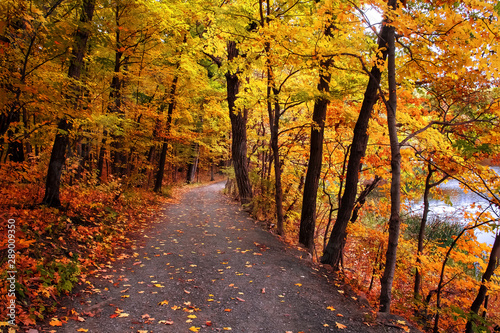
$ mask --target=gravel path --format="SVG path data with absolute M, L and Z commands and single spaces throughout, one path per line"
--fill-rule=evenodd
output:
M 301 252 L 286 246 L 271 234 L 261 229 L 238 204 L 221 194 L 224 182 L 190 189 L 183 194 L 178 202 L 168 204 L 158 221 L 145 231 L 131 251 L 88 280 L 88 286 L 67 299 L 62 310 L 80 320 L 70 320 L 61 327 L 45 327 L 54 332 L 87 332 L 120 333 L 173 332 L 178 333 L 201 332 L 264 332 L 268 333 L 305 332 L 405 332 L 401 329 L 378 324 L 371 317 L 370 309 L 363 307 L 338 285 L 328 280 L 325 272 L 316 269 L 300 258 Z

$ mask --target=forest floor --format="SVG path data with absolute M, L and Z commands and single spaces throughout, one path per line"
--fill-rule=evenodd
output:
M 260 223 L 251 219 L 238 203 L 222 194 L 224 182 L 186 189 L 174 202 L 168 204 L 151 225 L 137 236 L 131 249 L 87 279 L 69 296 L 63 299 L 55 320 L 62 320 L 62 326 L 51 326 L 47 323 L 27 332 L 88 332 L 119 333 L 173 332 L 177 333 L 230 331 L 238 333 L 249 332 L 281 333 L 292 332 L 418 332 L 399 318 L 388 318 L 382 323 L 374 310 L 364 303 L 344 285 L 325 270 L 312 264 L 301 250 L 286 245 L 271 233 L 263 229 Z

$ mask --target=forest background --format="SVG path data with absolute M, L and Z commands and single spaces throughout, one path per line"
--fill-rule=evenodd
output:
M 111 257 L 114 249 L 127 246 L 130 234 L 142 227 L 166 198 L 173 183 L 191 183 L 224 170 L 243 205 L 289 243 L 302 245 L 312 257 L 343 277 L 381 311 L 402 314 L 427 331 L 466 332 L 491 330 L 500 324 L 498 264 L 500 253 L 499 219 L 498 215 L 500 180 L 492 166 L 499 162 L 499 4 L 495 1 L 475 1 L 281 0 L 158 1 L 150 0 L 7 0 L 0 2 L 0 158 L 2 219 L 16 219 L 16 267 L 20 274 L 16 283 L 18 319 L 26 326 L 44 318 L 55 308 L 57 296 L 69 292 L 74 284 Z M 451 222 L 430 212 L 430 199 L 452 203 L 439 186 L 451 180 L 482 198 L 484 203 L 459 212 L 459 221 Z M 2 254 L 0 288 L 7 288 L 8 237 L 0 242 Z M 490 244 L 477 241 L 477 231 L 491 234 L 494 239 Z M 7 294 L 0 295 L 4 315 Z M 416 202 L 423 207 L 415 212 L 410 209 Z M 376 15 L 384 22 L 369 22 Z M 2 224 L 2 234 L 7 234 L 7 224 Z

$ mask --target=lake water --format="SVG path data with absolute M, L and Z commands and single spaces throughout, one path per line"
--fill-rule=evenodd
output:
M 473 213 L 482 210 L 488 206 L 488 202 L 479 196 L 472 192 L 464 193 L 457 180 L 452 179 L 447 182 L 439 186 L 444 195 L 443 198 L 448 196 L 452 204 L 451 206 L 438 198 L 434 198 L 430 200 L 430 217 L 435 216 L 439 217 L 441 219 L 451 221 L 462 221 L 464 211 L 468 211 Z M 494 233 L 488 233 L 476 231 L 478 241 L 492 245 L 495 237 Z M 421 201 L 410 205 L 411 210 L 410 214 L 421 215 L 423 208 L 423 199 Z M 500 167 L 492 167 L 496 172 L 500 174 Z M 475 208 L 471 208 L 471 204 L 475 204 Z

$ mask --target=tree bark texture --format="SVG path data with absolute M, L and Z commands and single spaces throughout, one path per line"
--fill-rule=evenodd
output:
M 60 182 L 62 170 L 66 160 L 66 153 L 69 143 L 69 132 L 72 128 L 72 121 L 65 117 L 59 121 L 56 135 L 51 155 L 46 181 L 46 188 L 44 197 L 42 204 L 52 207 L 58 207 L 61 205 L 60 198 Z M 90 31 L 84 27 L 84 24 L 91 21 L 94 12 L 95 4 L 95 0 L 84 0 L 82 4 L 82 11 L 80 19 L 82 25 L 76 30 L 74 45 L 68 73 L 68 77 L 72 80 L 79 80 L 83 65 L 83 61 L 88 40 L 90 36 Z M 71 92 L 67 95 L 72 99 L 72 106 L 76 108 L 80 89 L 76 83 L 72 82 L 70 85 Z
M 236 108 L 235 104 L 239 90 L 240 82 L 236 73 L 226 72 L 227 88 L 227 98 L 232 131 L 232 157 L 237 185 L 240 199 L 242 204 L 249 204 L 252 198 L 252 190 L 248 172 L 247 153 L 247 130 L 246 130 L 248 110 L 246 108 L 240 113 Z M 227 43 L 228 59 L 230 61 L 237 57 L 239 52 L 235 41 L 230 41 Z
M 155 182 L 154 192 L 158 193 L 161 192 L 165 169 L 167 150 L 168 152 L 168 143 L 167 138 L 170 133 L 170 131 L 172 120 L 172 116 L 175 106 L 175 94 L 177 89 L 178 79 L 178 74 L 176 74 L 173 79 L 169 95 L 168 104 L 167 115 L 167 119 L 165 131 L 165 135 L 163 140 L 158 169 Z M 178 64 L 177 69 L 180 68 Z
M 388 49 L 388 78 L 389 98 L 386 103 L 388 127 L 391 151 L 391 187 L 390 191 L 391 197 L 391 203 L 389 224 L 388 247 L 387 245 L 385 268 L 381 281 L 380 308 L 380 312 L 390 312 L 392 296 L 392 288 L 397 260 L 397 253 L 400 231 L 400 227 L 401 221 L 400 217 L 401 195 L 401 163 L 400 144 L 398 139 L 397 126 L 397 94 L 395 54 L 395 28 L 391 26 L 389 28 L 387 41 Z
M 497 233 L 490 255 L 489 261 L 481 281 L 482 283 L 480 287 L 477 295 L 475 299 L 470 308 L 471 316 L 466 324 L 466 328 L 465 332 L 468 333 L 477 332 L 473 329 L 474 327 L 474 320 L 471 315 L 477 316 L 479 312 L 481 306 L 485 300 L 488 289 L 484 283 L 489 282 L 494 273 L 500 259 L 500 234 Z
M 277 231 L 279 235 L 284 235 L 284 224 L 283 201 L 283 193 L 281 177 L 281 164 L 279 152 L 279 147 L 278 136 L 279 130 L 280 108 L 278 101 L 276 100 L 274 103 L 274 110 L 270 101 L 268 106 L 269 112 L 270 123 L 271 131 L 271 145 L 274 157 L 275 185 L 275 203 L 276 209 L 277 227 Z M 277 91 L 278 90 L 274 89 L 274 98 L 277 98 Z
M 431 181 L 433 173 L 434 172 L 432 168 L 430 162 L 428 165 L 428 173 L 426 178 L 424 191 L 423 198 L 423 210 L 418 237 L 417 252 L 416 260 L 417 266 L 415 274 L 414 287 L 414 297 L 417 301 L 420 297 L 420 289 L 422 278 L 420 271 L 418 267 L 421 262 L 420 256 L 422 255 L 424 242 L 425 232 L 428 216 L 430 204 L 429 200 L 429 196 L 431 187 Z
M 359 173 L 361 166 L 361 160 L 365 155 L 368 139 L 368 135 L 367 130 L 373 107 L 378 98 L 378 93 L 381 77 L 381 69 L 374 65 L 371 70 L 369 79 L 358 119 L 355 125 L 354 132 L 345 180 L 345 188 L 337 215 L 337 218 L 333 228 L 327 245 L 321 260 L 322 263 L 331 265 L 336 270 L 338 271 L 347 235 L 346 229 L 353 210 L 356 197 L 359 178 Z M 387 43 L 389 28 L 384 20 L 379 39 L 378 44 L 380 52 L 379 59 L 385 61 L 387 57 Z M 392 7 L 396 5 L 396 0 L 389 0 L 389 6 Z
M 314 246 L 314 237 L 316 217 L 316 204 L 319 180 L 321 173 L 323 150 L 324 129 L 327 109 L 329 102 L 328 96 L 331 77 L 329 70 L 331 63 L 331 59 L 321 61 L 321 70 L 318 86 L 318 91 L 322 94 L 315 102 L 313 112 L 310 141 L 310 152 L 304 187 L 302 205 L 299 237 L 299 241 L 307 249 L 311 252 Z
M 198 167 L 199 157 L 199 145 L 198 143 L 194 143 L 193 145 L 192 143 L 192 152 L 190 161 L 187 166 L 187 174 L 186 179 L 188 184 L 194 183 L 195 181 L 196 172 Z

